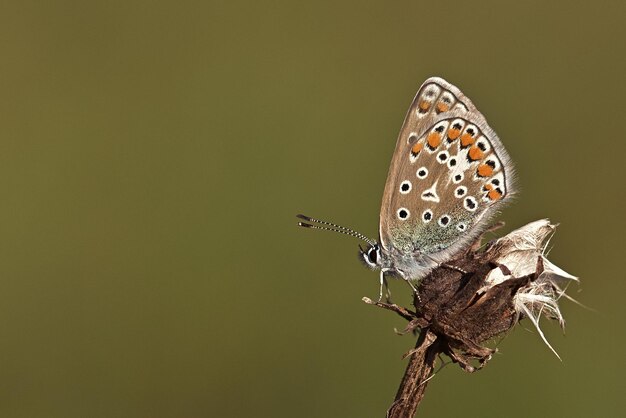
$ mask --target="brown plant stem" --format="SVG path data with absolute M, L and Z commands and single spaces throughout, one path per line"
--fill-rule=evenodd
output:
M 415 414 L 418 407 L 424 395 L 428 381 L 432 376 L 435 362 L 439 353 L 439 349 L 436 336 L 428 330 L 423 330 L 420 335 L 413 350 L 411 350 L 410 359 L 401 382 L 394 401 L 387 412 L 386 418 L 412 418 Z

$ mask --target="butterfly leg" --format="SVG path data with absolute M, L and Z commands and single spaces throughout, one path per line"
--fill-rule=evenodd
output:
M 439 267 L 443 267 L 460 272 L 463 274 L 467 274 L 468 272 L 464 270 L 459 267 L 449 264 L 445 263 L 441 263 Z
M 440 264 L 437 260 L 432 257 L 427 257 L 435 263 L 436 267 L 441 268 L 447 268 L 452 270 L 457 271 L 463 274 L 467 274 L 468 272 L 464 270 L 459 267 L 444 262 Z
M 416 287 L 413 284 L 411 280 L 403 276 L 405 281 L 408 283 L 411 288 L 413 292 L 414 297 L 418 299 L 416 300 L 420 303 L 422 302 L 418 291 Z
M 379 297 L 378 302 L 381 302 L 383 299 L 383 290 L 384 288 L 385 295 L 385 299 L 387 303 L 391 303 L 391 294 L 386 277 L 385 276 L 385 271 L 381 269 L 380 276 L 380 284 Z
M 400 276 L 407 282 L 413 291 L 413 294 L 417 296 L 418 300 L 422 301 L 421 300 L 419 297 L 419 294 L 417 288 L 414 286 L 412 281 L 401 271 L 399 271 Z

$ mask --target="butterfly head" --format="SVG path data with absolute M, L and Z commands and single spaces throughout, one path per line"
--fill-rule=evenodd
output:
M 359 254 L 360 258 L 364 263 L 368 267 L 373 270 L 376 269 L 381 268 L 383 263 L 383 255 L 381 251 L 380 245 L 376 242 L 369 244 L 367 248 L 364 248 L 359 245 Z
M 329 222 L 313 218 L 303 215 L 297 215 L 298 218 L 308 222 L 298 222 L 298 226 L 309 228 L 327 230 L 340 233 L 358 238 L 366 242 L 368 246 L 364 248 L 359 244 L 359 258 L 365 265 L 371 269 L 389 269 L 389 257 L 379 243 L 352 229 Z

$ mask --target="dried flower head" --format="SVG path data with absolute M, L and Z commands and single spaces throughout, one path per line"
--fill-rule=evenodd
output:
M 495 350 L 480 345 L 509 330 L 523 318 L 528 317 L 537 329 L 541 337 L 551 350 L 556 353 L 547 341 L 539 325 L 541 316 L 558 321 L 562 327 L 565 323 L 558 302 L 565 295 L 564 290 L 569 283 L 578 279 L 555 265 L 546 258 L 546 249 L 556 227 L 545 219 L 530 223 L 493 242 L 481 250 L 480 239 L 456 258 L 437 268 L 420 282 L 414 301 L 416 312 L 390 304 L 368 302 L 396 312 L 410 321 L 406 331 L 419 329 L 433 335 L 437 342 L 437 350 L 447 355 L 467 371 L 477 370 L 472 360 L 478 360 L 479 369 L 488 361 Z
M 551 319 L 557 320 L 562 328 L 566 325 L 558 303 L 561 297 L 565 295 L 565 288 L 573 281 L 578 281 L 578 278 L 566 272 L 551 262 L 546 258 L 547 246 L 557 226 L 544 219 L 528 224 L 497 240 L 492 248 L 500 254 L 494 260 L 508 269 L 496 268 L 489 273 L 486 279 L 486 288 L 493 286 L 515 277 L 520 277 L 535 273 L 539 273 L 537 278 L 526 285 L 519 288 L 513 299 L 514 306 L 518 314 L 529 318 L 548 347 L 560 358 L 557 353 L 549 343 L 539 325 L 541 316 Z M 543 268 L 541 272 L 537 272 L 537 261 L 540 257 Z

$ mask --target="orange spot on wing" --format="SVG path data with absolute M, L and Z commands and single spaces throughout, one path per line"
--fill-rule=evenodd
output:
M 469 151 L 468 154 L 469 158 L 474 161 L 477 160 L 481 159 L 484 155 L 484 154 L 478 147 L 474 146 L 472 146 Z
M 411 153 L 415 156 L 416 155 L 421 151 L 423 147 L 423 143 L 422 142 L 418 142 L 413 145 L 411 149 Z
M 489 191 L 493 189 L 493 185 L 491 184 L 486 184 L 483 189 L 486 191 Z
M 488 194 L 489 199 L 493 200 L 497 200 L 501 198 L 502 197 L 502 193 L 498 190 L 500 189 L 493 189 L 489 191 Z
M 461 137 L 461 145 L 465 147 L 466 146 L 473 144 L 475 140 L 470 134 L 466 133 L 464 133 Z
M 441 141 L 441 136 L 439 133 L 435 132 L 431 132 L 428 136 L 427 140 L 429 147 L 433 149 L 438 147 L 440 145 Z
M 455 140 L 460 136 L 460 132 L 462 132 L 458 129 L 452 128 L 448 130 L 448 138 L 451 140 Z
M 478 168 L 477 170 L 477 174 L 482 177 L 488 177 L 492 175 L 494 170 L 492 167 L 486 164 L 481 164 Z
M 449 106 L 446 104 L 442 102 L 439 102 L 437 105 L 437 110 L 440 112 L 445 112 L 449 110 Z
M 425 100 L 421 100 L 418 105 L 419 107 L 422 111 L 426 111 L 430 108 L 431 104 L 431 103 Z

